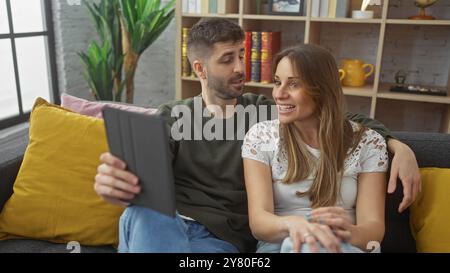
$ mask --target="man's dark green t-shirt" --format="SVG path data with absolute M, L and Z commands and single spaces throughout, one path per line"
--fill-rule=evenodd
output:
M 171 149 L 173 158 L 173 168 L 176 194 L 177 208 L 179 214 L 192 218 L 202 224 L 215 236 L 234 245 L 242 252 L 254 252 L 256 247 L 256 241 L 252 235 L 249 227 L 247 202 L 241 154 L 242 138 L 235 126 L 233 132 L 234 136 L 233 140 L 225 140 L 231 138 L 193 140 L 179 139 L 175 140 L 170 136 Z M 169 129 L 183 116 L 172 117 L 172 110 L 177 106 L 191 109 L 192 114 L 194 110 L 194 97 L 185 100 L 170 102 L 159 107 L 158 113 L 166 119 Z M 270 113 L 270 107 L 274 102 L 264 96 L 247 93 L 238 98 L 237 104 L 244 107 L 252 105 L 257 107 L 267 105 Z M 386 138 L 391 133 L 381 124 L 362 115 L 349 115 L 348 118 L 375 130 Z M 267 112 L 258 111 L 258 121 L 267 116 Z M 203 126 L 214 117 L 202 117 Z M 242 118 L 236 114 L 231 118 L 235 120 L 234 124 L 239 124 L 238 118 Z M 249 129 L 249 118 L 245 124 L 245 134 Z M 224 134 L 226 134 L 224 119 Z

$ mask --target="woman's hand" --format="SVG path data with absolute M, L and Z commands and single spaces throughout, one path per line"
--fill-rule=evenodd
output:
M 333 253 L 337 253 L 341 252 L 340 246 L 341 240 L 336 236 L 335 236 L 329 226 L 321 224 L 308 222 L 305 218 L 297 216 L 287 216 L 285 222 L 288 229 L 290 238 L 292 239 L 293 245 L 293 252 L 298 253 L 300 251 L 302 244 L 307 243 L 312 252 L 319 252 L 319 243 L 329 252 Z
M 352 223 L 352 219 L 346 210 L 340 207 L 323 207 L 321 208 L 313 209 L 310 214 L 310 221 L 314 223 L 325 225 L 331 228 L 334 234 L 344 241 L 349 242 L 353 233 L 351 231 L 354 226 Z

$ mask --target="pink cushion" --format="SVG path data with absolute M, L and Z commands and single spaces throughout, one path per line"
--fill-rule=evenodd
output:
M 127 104 L 120 103 L 98 102 L 93 102 L 83 99 L 69 95 L 65 93 L 61 95 L 61 106 L 69 109 L 80 114 L 94 117 L 98 118 L 102 118 L 102 109 L 106 106 L 127 111 L 148 114 L 150 115 L 156 113 L 157 109 L 140 107 Z

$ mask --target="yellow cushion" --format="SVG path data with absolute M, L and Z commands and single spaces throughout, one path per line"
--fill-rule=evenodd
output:
M 417 252 L 450 252 L 450 169 L 430 168 L 421 168 L 422 184 L 422 191 L 417 198 L 411 207 L 411 227 L 413 235 L 416 238 Z
M 50 104 L 39 97 L 35 103 L 30 119 L 30 141 L 25 153 L 23 162 L 14 185 L 14 193 L 0 214 L 0 239 L 19 238 L 23 237 L 49 241 L 57 243 L 65 243 L 71 241 L 77 241 L 83 245 L 118 245 L 118 220 L 124 208 L 107 204 L 94 192 L 94 180 L 101 153 L 108 151 L 107 143 L 103 120 L 81 115 L 55 105 Z

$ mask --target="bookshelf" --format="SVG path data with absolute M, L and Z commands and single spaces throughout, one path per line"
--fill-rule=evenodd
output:
M 339 63 L 341 59 L 349 57 L 362 60 L 375 66 L 375 73 L 368 78 L 365 86 L 356 88 L 343 87 L 347 99 L 348 109 L 353 112 L 361 112 L 384 123 L 389 129 L 397 131 L 413 131 L 450 133 L 450 97 L 399 93 L 389 91 L 390 86 L 394 83 L 393 77 L 395 65 L 413 70 L 412 83 L 446 90 L 450 95 L 450 60 L 450 50 L 445 47 L 435 48 L 433 44 L 426 44 L 429 39 L 435 43 L 450 44 L 450 10 L 432 6 L 426 10 L 439 9 L 440 15 L 438 20 L 423 21 L 406 19 L 404 13 L 418 12 L 413 4 L 411 10 L 403 13 L 394 5 L 388 5 L 399 0 L 382 0 L 382 6 L 376 6 L 374 19 L 326 18 L 311 16 L 311 4 L 313 0 L 305 0 L 304 15 L 300 16 L 262 15 L 255 13 L 255 0 L 226 0 L 231 2 L 228 6 L 225 14 L 194 14 L 182 13 L 182 2 L 177 0 L 176 15 L 177 33 L 176 44 L 176 99 L 183 99 L 199 94 L 201 89 L 198 79 L 193 77 L 181 77 L 182 27 L 190 27 L 203 17 L 219 17 L 232 19 L 247 31 L 282 31 L 282 48 L 301 43 L 312 43 L 321 45 L 332 51 Z M 427 75 L 427 69 L 423 72 L 422 81 L 414 73 L 414 59 L 424 58 L 422 53 L 415 48 L 436 51 L 439 58 L 432 74 Z M 253 82 L 245 83 L 246 92 L 264 94 L 271 97 L 272 85 Z M 352 9 L 361 4 L 361 0 L 351 0 Z M 435 86 L 424 79 L 437 78 Z M 361 42 L 365 44 L 365 48 L 354 47 Z M 403 38 L 397 38 L 401 34 Z

